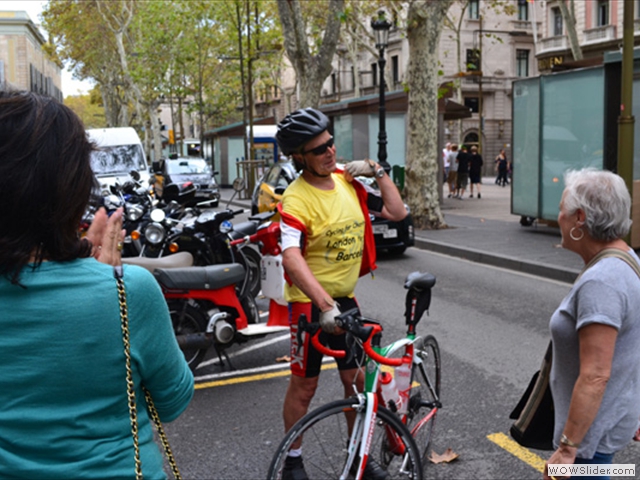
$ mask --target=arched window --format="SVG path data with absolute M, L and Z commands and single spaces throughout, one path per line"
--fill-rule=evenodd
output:
M 471 132 L 467 134 L 466 134 L 463 140 L 463 143 L 468 146 L 476 145 L 477 147 L 478 143 L 478 134 L 475 132 Z

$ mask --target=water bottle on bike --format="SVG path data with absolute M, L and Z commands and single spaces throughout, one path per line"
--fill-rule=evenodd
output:
M 382 396 L 387 407 L 393 411 L 398 411 L 401 407 L 401 399 L 394 376 L 387 372 L 381 372 L 379 381 L 380 381 Z
M 400 403 L 398 406 L 398 414 L 406 414 L 409 406 L 409 397 L 411 386 L 412 356 L 407 355 L 402 356 L 402 364 L 395 369 L 396 384 L 400 398 Z

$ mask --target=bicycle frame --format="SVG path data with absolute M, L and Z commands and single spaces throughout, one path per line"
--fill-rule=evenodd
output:
M 354 478 L 359 479 L 363 477 L 364 472 L 370 450 L 371 440 L 375 425 L 376 416 L 379 406 L 379 394 L 371 392 L 357 394 L 358 405 L 355 410 L 359 411 L 366 410 L 364 416 L 357 416 L 352 431 L 347 451 L 348 453 L 347 461 L 343 470 L 340 476 L 341 480 L 348 478 L 351 474 L 351 468 L 356 457 L 356 450 L 359 446 L 359 455 L 360 461 Z M 387 428 L 386 433 L 390 451 L 396 455 L 405 455 L 405 449 L 403 444 L 398 439 L 395 433 Z M 404 458 L 402 466 L 402 470 L 407 471 L 407 458 Z
M 429 307 L 431 296 L 431 288 L 435 283 L 435 277 L 427 273 L 414 272 L 407 277 L 405 284 L 407 291 L 405 315 L 407 328 L 406 336 L 387 345 L 380 346 L 382 327 L 379 323 L 360 316 L 357 308 L 336 316 L 336 325 L 350 334 L 359 341 L 366 355 L 362 364 L 364 376 L 364 387 L 362 392 L 358 392 L 354 385 L 355 396 L 349 408 L 357 412 L 354 423 L 349 433 L 346 462 L 340 474 L 341 480 L 353 475 L 357 480 L 363 477 L 374 433 L 379 424 L 383 426 L 384 450 L 397 458 L 397 472 L 411 474 L 412 466 L 421 465 L 419 461 L 411 463 L 416 446 L 413 441 L 415 434 L 431 420 L 441 406 L 438 396 L 439 386 L 439 356 L 435 339 L 428 334 L 424 339 L 416 334 L 416 326 L 422 315 Z M 430 391 L 431 402 L 422 399 L 422 392 L 419 388 L 407 401 L 407 412 L 397 416 L 393 422 L 377 422 L 377 417 L 388 418 L 397 413 L 391 404 L 392 409 L 383 408 L 385 404 L 379 382 L 382 365 L 396 367 L 402 364 L 404 355 L 412 358 L 411 378 L 412 382 L 419 376 L 421 381 Z M 302 334 L 311 335 L 311 343 L 320 353 L 338 358 L 344 358 L 348 352 L 332 350 L 319 342 L 320 324 L 308 324 L 305 314 L 298 318 L 298 345 L 302 344 Z M 436 375 L 433 380 L 421 365 L 424 360 L 430 365 L 425 355 L 435 343 Z M 423 418 L 419 417 L 422 407 L 429 407 L 431 411 Z M 409 434 L 412 440 L 409 444 L 402 438 Z M 427 431 L 428 436 L 424 447 L 426 451 L 431 433 Z M 409 430 L 408 425 L 415 419 L 417 423 Z M 356 460 L 358 464 L 355 472 L 351 470 Z M 401 357 L 390 358 L 399 352 L 403 352 Z M 416 347 L 418 341 L 423 342 Z
M 365 416 L 357 416 L 351 434 L 348 449 L 348 458 L 340 478 L 345 480 L 349 475 L 356 453 L 356 449 L 359 445 L 359 453 L 360 461 L 355 478 L 358 479 L 362 478 L 367 461 L 370 444 L 373 433 L 377 411 L 382 400 L 382 395 L 379 385 L 380 365 L 399 366 L 403 360 L 399 358 L 389 358 L 388 356 L 404 347 L 405 353 L 414 358 L 413 344 L 418 337 L 409 332 L 407 337 L 396 341 L 384 347 L 374 346 L 367 342 L 362 345 L 367 353 L 363 367 L 365 376 L 364 383 L 364 392 L 355 392 L 358 403 L 354 408 L 358 411 L 365 409 Z M 390 451 L 396 455 L 405 455 L 404 445 L 398 438 L 396 433 L 387 428 L 386 433 Z M 316 349 L 325 354 L 340 358 L 345 356 L 347 352 L 332 350 L 320 343 L 319 338 L 320 329 L 317 330 L 312 337 L 312 343 Z M 306 323 L 306 317 L 302 314 L 299 319 L 299 328 L 297 332 L 308 331 L 310 325 Z M 375 325 L 374 332 L 370 337 L 378 337 L 382 329 L 379 325 Z M 404 457 L 402 469 L 406 471 L 408 459 Z M 406 426 L 406 414 L 400 417 Z M 351 310 L 340 316 L 347 316 L 355 311 Z

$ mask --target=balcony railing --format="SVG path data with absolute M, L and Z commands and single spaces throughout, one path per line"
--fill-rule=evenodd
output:
M 590 29 L 584 31 L 584 43 L 587 44 L 597 43 L 610 41 L 616 38 L 616 25 L 606 25 Z
M 512 20 L 510 23 L 512 30 L 518 31 L 522 31 L 533 32 L 533 22 L 528 20 Z M 536 26 L 539 32 L 541 29 L 541 22 L 536 22 Z
M 540 39 L 540 49 L 538 54 L 557 50 L 567 50 L 568 46 L 567 36 L 554 36 Z

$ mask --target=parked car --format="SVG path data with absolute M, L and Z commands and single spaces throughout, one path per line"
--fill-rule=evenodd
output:
M 212 171 L 205 159 L 198 157 L 170 157 L 159 165 L 154 164 L 155 169 L 159 168 L 164 179 L 163 184 L 182 184 L 191 181 L 196 188 L 193 204 L 205 201 L 210 202 L 208 206 L 217 207 L 219 203 L 220 195 L 219 187 L 214 176 L 219 172 Z
M 285 189 L 298 175 L 292 161 L 283 162 L 276 163 L 269 167 L 255 187 L 252 195 L 251 206 L 252 214 L 260 213 L 274 210 L 279 202 Z M 408 246 L 413 246 L 415 241 L 413 221 L 407 205 L 405 204 L 408 214 L 403 221 L 397 222 L 392 221 L 370 214 L 377 251 L 383 250 L 395 254 L 402 254 Z M 374 179 L 366 177 L 358 177 L 359 180 L 375 189 L 377 186 Z

